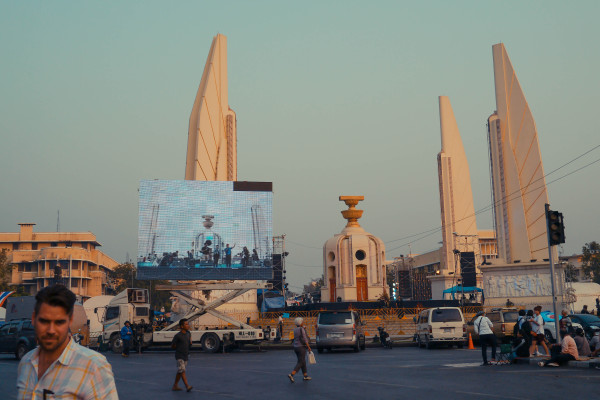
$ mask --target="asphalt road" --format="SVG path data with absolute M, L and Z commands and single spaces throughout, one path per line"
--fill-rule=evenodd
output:
M 192 353 L 188 367 L 188 380 L 195 387 L 191 393 L 170 391 L 175 373 L 174 353 L 168 351 L 133 354 L 127 359 L 111 353 L 106 354 L 113 367 L 120 399 L 180 399 L 184 398 L 211 399 L 403 399 L 524 399 L 573 399 L 594 397 L 600 387 L 600 369 L 542 368 L 529 365 L 481 366 L 480 350 L 452 349 L 419 349 L 413 346 L 393 349 L 369 348 L 364 352 L 339 351 L 316 354 L 317 364 L 308 368 L 313 380 L 306 382 L 297 379 L 293 385 L 286 377 L 295 364 L 295 356 L 291 350 L 248 351 L 219 354 Z M 12 355 L 0 355 L 0 399 L 16 399 L 15 383 L 18 363 Z

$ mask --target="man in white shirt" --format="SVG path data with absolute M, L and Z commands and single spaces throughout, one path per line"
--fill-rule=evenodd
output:
M 482 366 L 486 366 L 491 364 L 495 364 L 497 342 L 496 337 L 492 331 L 493 325 L 489 318 L 485 316 L 485 311 L 481 311 L 477 313 L 477 317 L 474 321 L 474 327 L 475 331 L 479 336 L 481 345 L 483 362 Z M 487 346 L 491 344 L 492 350 L 491 359 L 491 363 L 487 361 Z
M 530 356 L 539 356 L 543 355 L 538 351 L 538 345 L 541 345 L 544 349 L 546 357 L 551 355 L 546 344 L 546 340 L 544 330 L 544 323 L 543 318 L 541 314 L 542 307 L 538 305 L 534 309 L 534 319 L 530 321 L 535 335 L 533 338 L 532 343 L 530 349 Z

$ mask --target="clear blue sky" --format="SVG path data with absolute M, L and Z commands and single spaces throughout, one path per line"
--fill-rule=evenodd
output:
M 344 227 L 338 195 L 364 195 L 362 227 L 386 241 L 389 259 L 408 252 L 407 240 L 396 240 L 440 225 L 440 217 L 436 155 L 440 149 L 438 95 L 449 95 L 469 160 L 476 210 L 491 204 L 485 121 L 495 108 L 491 45 L 504 42 L 537 124 L 546 174 L 600 143 L 598 123 L 600 2 L 594 1 L 302 1 L 143 1 L 0 1 L 0 167 L 2 174 L 0 189 L 0 231 L 17 231 L 19 222 L 37 222 L 36 231 L 55 231 L 58 209 L 62 231 L 93 231 L 105 252 L 119 261 L 136 257 L 138 185 L 141 179 L 184 179 L 188 119 L 213 36 L 220 32 L 228 37 L 229 101 L 238 118 L 238 180 L 274 182 L 274 234 L 287 234 L 288 277 L 293 289 L 322 273 L 322 244 Z M 563 254 L 577 253 L 585 242 L 600 240 L 598 163 L 549 185 L 550 205 L 564 213 L 568 239 Z M 548 182 L 599 158 L 598 149 L 548 177 Z M 415 254 L 437 248 L 442 236 L 438 233 L 411 244 Z M 491 212 L 478 215 L 478 228 L 491 228 Z

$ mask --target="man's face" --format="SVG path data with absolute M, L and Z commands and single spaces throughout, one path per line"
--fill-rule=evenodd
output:
M 189 330 L 189 322 L 187 321 L 185 321 L 182 326 L 182 330 L 183 329 L 187 331 Z
M 69 337 L 69 327 L 73 316 L 69 316 L 64 308 L 59 306 L 54 306 L 44 303 L 42 303 L 38 313 L 33 312 L 32 320 L 34 327 L 37 340 L 42 350 L 48 352 L 54 351 L 62 347 L 66 342 Z
M 538 310 L 534 310 L 534 314 L 537 315 L 541 314 L 540 313 L 540 311 Z

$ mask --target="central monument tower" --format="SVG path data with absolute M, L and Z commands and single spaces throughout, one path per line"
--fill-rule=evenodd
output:
M 185 175 L 185 180 L 228 181 L 237 181 L 237 144 L 236 113 L 228 106 L 227 51 L 227 38 L 223 35 L 219 34 L 214 37 L 194 103 L 189 122 L 188 139 Z

